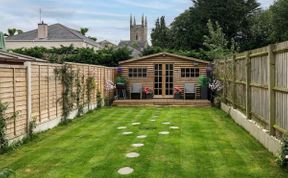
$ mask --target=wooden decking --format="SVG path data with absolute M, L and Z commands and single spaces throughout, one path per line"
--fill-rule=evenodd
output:
M 138 100 L 134 99 L 131 100 L 129 99 L 125 100 L 115 100 L 113 103 L 114 106 L 151 106 L 156 105 L 165 106 L 181 106 L 200 107 L 210 107 L 210 102 L 207 100 L 192 100 L 174 99 L 142 99 L 144 100 L 136 99 Z

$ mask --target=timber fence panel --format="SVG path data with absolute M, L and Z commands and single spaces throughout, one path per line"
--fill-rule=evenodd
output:
M 6 122 L 7 123 L 6 132 L 7 139 L 12 140 L 27 134 L 30 121 L 35 121 L 37 127 L 38 126 L 52 122 L 62 117 L 63 112 L 62 97 L 64 87 L 62 84 L 61 80 L 56 77 L 55 70 L 61 68 L 64 64 L 56 64 L 32 62 L 26 62 L 25 65 L 0 65 L 0 99 L 3 103 L 7 103 L 8 107 L 5 113 L 8 119 Z M 90 97 L 91 99 L 91 104 L 96 105 L 97 101 L 96 100 L 97 91 L 101 92 L 103 98 L 105 95 L 104 88 L 105 82 L 109 80 L 114 81 L 114 68 L 111 68 L 102 66 L 72 63 L 66 63 L 71 66 L 76 75 L 79 70 L 79 74 L 84 76 L 83 80 L 83 94 L 81 97 L 81 103 L 86 105 L 88 96 L 87 97 L 86 81 L 89 76 L 94 77 L 96 84 L 96 88 L 92 92 Z M 73 90 L 75 93 L 76 87 L 74 83 Z
M 221 82 L 222 80 L 224 86 L 223 93 L 226 103 L 230 103 L 233 107 L 238 108 L 246 115 L 248 119 L 253 119 L 265 128 L 269 130 L 271 135 L 277 135 L 282 134 L 288 131 L 288 42 L 281 43 L 237 54 L 230 59 L 220 60 L 215 63 L 215 70 L 216 76 Z M 232 73 L 231 70 L 231 60 L 232 62 Z

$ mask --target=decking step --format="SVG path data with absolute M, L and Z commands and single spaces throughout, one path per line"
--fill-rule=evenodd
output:
M 210 107 L 210 102 L 207 100 L 185 100 L 167 99 L 149 99 L 147 100 L 117 100 L 113 102 L 113 105 L 116 106 L 149 106 L 153 105 L 168 106 L 181 106 L 200 107 Z

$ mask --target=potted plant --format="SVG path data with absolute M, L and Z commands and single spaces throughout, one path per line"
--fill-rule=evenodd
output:
M 216 80 L 216 79 L 212 81 L 209 85 L 209 87 L 211 91 L 211 102 L 212 106 L 220 107 L 221 103 L 221 96 L 220 98 L 219 94 L 223 88 L 223 87 L 222 83 L 218 80 Z
M 198 83 L 199 83 L 201 89 L 200 91 L 200 95 L 201 99 L 208 99 L 208 79 L 205 75 L 201 75 L 198 79 Z
M 116 70 L 117 74 L 116 81 L 116 88 L 119 89 L 125 89 L 126 87 L 126 81 L 124 77 L 122 76 L 123 70 L 121 67 L 118 67 Z
M 151 90 L 149 87 L 145 87 L 144 90 L 145 98 L 148 99 L 152 99 L 154 95 L 153 94 L 152 88 Z
M 177 99 L 181 99 L 181 97 L 183 93 L 183 89 L 179 87 L 174 87 L 174 98 Z

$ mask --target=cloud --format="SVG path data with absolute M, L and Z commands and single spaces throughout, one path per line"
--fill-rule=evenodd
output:
M 166 2 L 154 1 L 141 1 L 137 2 L 136 0 L 117 0 L 118 3 L 119 1 L 119 3 L 131 6 L 144 8 L 153 9 L 167 9 L 171 8 L 171 5 L 170 4 Z

